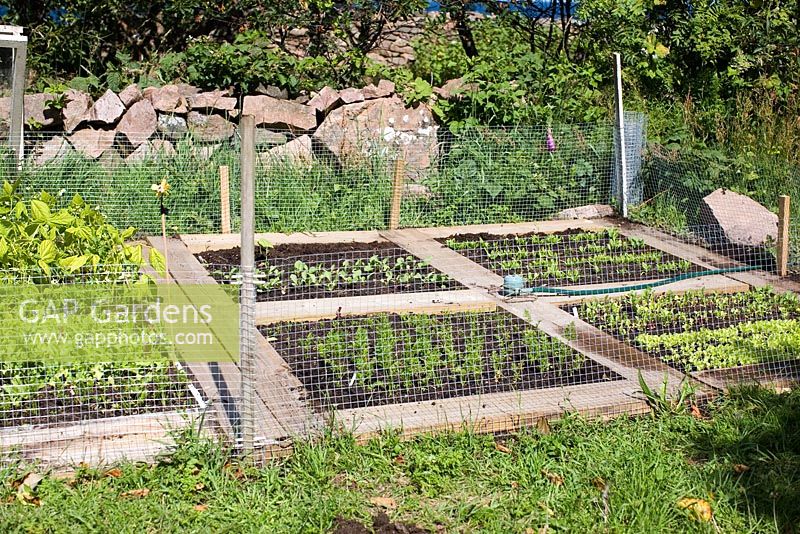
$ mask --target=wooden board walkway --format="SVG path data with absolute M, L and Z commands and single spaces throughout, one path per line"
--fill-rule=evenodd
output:
M 335 418 L 337 427 L 351 431 L 361 440 L 366 440 L 388 429 L 399 430 L 403 437 L 411 437 L 423 433 L 439 431 L 468 429 L 478 432 L 503 433 L 533 426 L 541 419 L 556 419 L 567 413 L 578 413 L 593 417 L 612 417 L 617 415 L 646 413 L 649 409 L 643 398 L 638 392 L 638 387 L 626 379 L 592 384 L 459 397 L 423 402 L 416 402 L 336 411 Z
M 25 426 L 0 429 L 0 459 L 14 459 L 51 466 L 72 466 L 84 463 L 91 465 L 106 465 L 123 460 L 132 461 L 152 461 L 173 443 L 171 432 L 197 424 L 201 414 L 199 408 L 179 411 L 94 419 L 50 426 Z
M 435 314 L 449 312 L 484 311 L 492 311 L 497 308 L 494 300 L 487 295 L 478 294 L 470 290 L 454 290 L 413 293 L 403 293 L 372 296 L 363 296 L 258 302 L 256 306 L 256 322 L 260 325 L 284 321 L 308 321 L 348 316 L 382 313 L 420 313 Z

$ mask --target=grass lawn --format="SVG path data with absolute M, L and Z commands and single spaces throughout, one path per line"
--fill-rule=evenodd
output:
M 800 391 L 781 394 L 745 388 L 710 406 L 702 418 L 687 414 L 618 419 L 607 423 L 569 417 L 546 428 L 504 438 L 461 433 L 424 437 L 405 442 L 388 435 L 360 447 L 347 437 L 330 437 L 316 444 L 301 445 L 292 457 L 255 470 L 232 463 L 218 447 L 188 437 L 171 457 L 156 465 L 124 465 L 105 471 L 82 469 L 69 478 L 46 477 L 25 499 L 14 486 L 21 475 L 8 468 L 4 474 L 0 510 L 0 531 L 62 532 L 131 531 L 326 532 L 345 527 L 344 518 L 372 526 L 373 517 L 384 511 L 392 522 L 413 524 L 435 532 L 800 532 Z M 713 522 L 695 521 L 677 505 L 684 498 L 704 499 L 713 510 Z

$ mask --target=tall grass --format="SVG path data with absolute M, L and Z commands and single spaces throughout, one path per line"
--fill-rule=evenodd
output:
M 559 125 L 551 127 L 556 149 L 546 149 L 546 128 L 473 128 L 452 134 L 441 128 L 438 145 L 431 152 L 407 154 L 410 191 L 404 198 L 400 224 L 407 226 L 484 223 L 547 219 L 562 209 L 609 200 L 613 161 L 611 125 L 601 124 Z M 204 153 L 207 149 L 187 139 L 175 144 L 175 154 L 163 154 L 131 164 L 121 160 L 111 165 L 82 157 L 76 151 L 43 165 L 26 164 L 19 177 L 23 191 L 31 193 L 46 190 L 68 202 L 76 193 L 98 208 L 117 226 L 134 226 L 148 234 L 160 232 L 160 211 L 150 186 L 166 177 L 173 187 L 167 201 L 169 230 L 180 233 L 204 233 L 221 231 L 219 165 L 231 167 L 231 208 L 234 228 L 239 227 L 239 199 L 238 149 L 234 144 L 219 146 L 210 156 Z M 361 156 L 342 162 L 318 150 L 313 161 L 258 159 L 256 174 L 256 229 L 260 231 L 310 231 L 386 229 L 393 186 L 393 150 L 365 146 Z M 426 166 L 412 163 L 423 158 L 430 160 Z M 15 179 L 7 170 L 0 178 Z

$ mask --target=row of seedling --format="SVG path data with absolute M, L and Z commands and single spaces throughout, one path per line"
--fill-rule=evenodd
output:
M 311 323 L 280 323 L 264 327 L 264 332 L 316 400 L 339 407 L 358 406 L 465 395 L 585 382 L 602 375 L 604 371 L 582 355 L 543 333 L 532 324 L 504 312 L 470 312 L 438 315 L 392 314 L 338 318 Z
M 792 293 L 778 293 L 770 288 L 759 288 L 737 293 L 706 293 L 702 291 L 692 291 L 680 294 L 669 293 L 658 295 L 648 292 L 621 297 L 585 301 L 577 307 L 579 316 L 584 320 L 686 371 L 722 368 L 795 358 L 800 348 L 800 299 Z
M 334 262 L 322 262 L 314 260 L 303 261 L 299 259 L 294 261 L 279 260 L 259 262 L 256 266 L 256 288 L 259 293 L 270 295 L 285 295 L 291 292 L 305 292 L 316 289 L 330 291 L 363 286 L 382 286 L 386 287 L 399 286 L 410 288 L 421 286 L 426 290 L 437 289 L 448 289 L 457 285 L 448 276 L 431 268 L 428 262 L 409 255 L 386 257 L 377 254 L 366 258 L 346 259 Z M 239 267 L 219 267 L 211 271 L 212 276 L 221 281 L 231 281 L 238 277 Z

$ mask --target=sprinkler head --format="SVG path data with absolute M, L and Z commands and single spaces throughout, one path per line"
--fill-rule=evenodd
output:
M 519 295 L 525 284 L 525 281 L 523 277 L 519 275 L 506 275 L 503 280 L 503 285 L 499 293 L 504 296 L 510 296 Z

